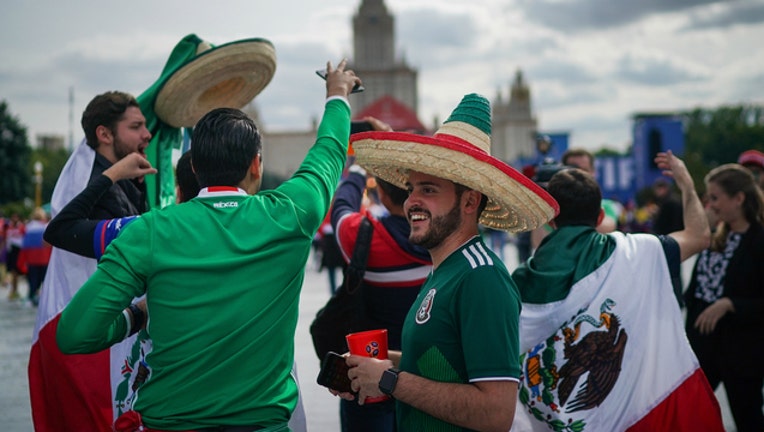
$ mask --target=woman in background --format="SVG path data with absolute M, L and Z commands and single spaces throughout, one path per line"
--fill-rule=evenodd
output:
M 688 310 L 686 328 L 689 340 L 713 389 L 723 382 L 738 432 L 764 431 L 764 417 L 762 413 L 764 376 L 764 346 L 760 332 L 764 326 L 764 198 L 751 173 L 738 164 L 726 164 L 712 170 L 705 178 L 709 208 L 719 221 L 710 247 L 699 254 L 685 298 Z

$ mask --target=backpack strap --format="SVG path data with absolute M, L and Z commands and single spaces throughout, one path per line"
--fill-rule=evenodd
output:
M 373 226 L 370 220 L 365 216 L 363 216 L 360 225 L 352 256 L 345 272 L 345 282 L 346 288 L 349 294 L 354 294 L 361 285 L 366 269 L 373 230 Z

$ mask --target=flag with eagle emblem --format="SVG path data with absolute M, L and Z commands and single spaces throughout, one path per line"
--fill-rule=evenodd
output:
M 513 431 L 560 431 L 571 432 L 594 431 L 724 431 L 720 407 L 685 336 L 681 312 L 673 292 L 667 261 L 660 240 L 651 234 L 627 235 L 616 232 L 606 237 L 587 227 L 564 227 L 548 237 L 526 267 L 522 267 L 513 274 L 523 300 L 520 322 L 520 349 L 523 374 L 518 394 L 519 398 Z M 565 292 L 564 298 L 544 299 L 544 293 Z

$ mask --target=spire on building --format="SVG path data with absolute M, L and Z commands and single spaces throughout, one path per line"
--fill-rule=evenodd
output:
M 395 35 L 394 28 L 394 17 L 390 14 L 382 0 L 363 0 L 358 11 L 353 18 L 354 44 L 354 68 L 361 69 L 375 69 L 390 68 L 395 63 L 394 46 Z
M 517 100 L 517 102 L 530 102 L 530 89 L 524 81 L 522 70 L 517 70 L 514 81 L 511 88 L 511 98 Z
M 415 114 L 418 110 L 418 96 L 417 71 L 406 64 L 405 55 L 396 56 L 395 43 L 394 18 L 382 0 L 361 0 L 361 4 L 353 17 L 353 36 L 354 56 L 350 66 L 364 82 L 365 91 L 351 96 L 354 111 L 360 112 L 384 97 L 391 97 L 404 105 Z
M 492 152 L 494 156 L 506 161 L 511 162 L 523 157 L 528 157 L 533 154 L 535 147 L 534 139 L 537 128 L 537 121 L 532 113 L 530 88 L 525 81 L 522 71 L 518 69 L 515 74 L 514 80 L 510 85 L 508 100 L 504 100 L 501 89 L 497 90 L 497 95 L 492 105 Z

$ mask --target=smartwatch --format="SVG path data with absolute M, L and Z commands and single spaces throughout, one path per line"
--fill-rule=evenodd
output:
M 400 371 L 400 369 L 396 368 L 391 368 L 385 371 L 384 371 L 378 386 L 381 392 L 387 395 L 391 396 L 395 389 Z

